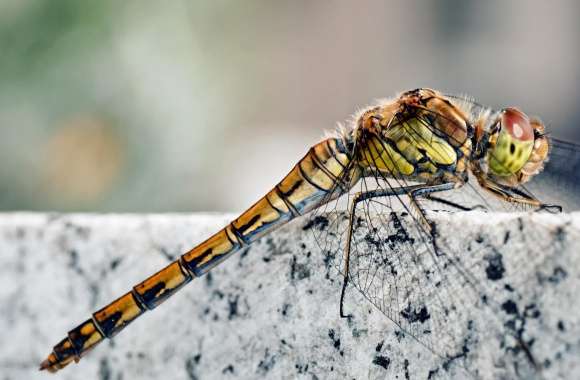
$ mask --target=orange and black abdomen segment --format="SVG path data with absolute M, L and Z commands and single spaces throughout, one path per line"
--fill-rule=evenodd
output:
M 298 216 L 305 214 L 324 203 L 334 199 L 345 192 L 360 175 L 359 168 L 352 168 L 350 164 L 350 156 L 343 143 L 340 139 L 327 139 L 312 147 L 309 151 L 294 167 L 287 176 L 262 198 L 221 231 L 203 243 L 182 256 L 182 260 L 187 269 L 196 276 L 200 276 L 206 273 L 213 267 L 233 253 Z
M 306 155 L 279 184 L 227 226 L 214 235 L 135 287 L 127 293 L 95 313 L 92 317 L 69 332 L 67 337 L 57 344 L 47 359 L 41 364 L 41 368 L 54 372 L 73 361 L 77 361 L 104 339 L 113 337 L 134 320 L 145 312 L 156 307 L 195 277 L 199 277 L 234 253 L 294 218 L 304 214 L 347 191 L 360 176 L 360 168 L 351 166 L 350 155 L 342 140 L 333 138 L 325 140 L 311 148 Z
M 73 361 L 77 361 L 104 339 L 113 337 L 134 320 L 146 311 L 154 308 L 194 278 L 187 272 L 179 261 L 175 261 L 163 269 L 137 285 L 130 291 L 94 313 L 92 317 L 70 331 L 66 337 L 54 347 L 53 351 L 41 365 L 39 369 L 46 369 L 53 373 Z

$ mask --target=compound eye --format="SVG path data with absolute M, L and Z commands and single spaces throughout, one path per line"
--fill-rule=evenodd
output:
M 503 110 L 501 121 L 502 130 L 506 132 L 514 139 L 520 141 L 534 141 L 534 131 L 529 119 L 524 113 L 515 108 L 510 107 Z

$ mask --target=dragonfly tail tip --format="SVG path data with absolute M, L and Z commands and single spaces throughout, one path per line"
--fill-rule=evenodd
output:
M 54 373 L 58 371 L 58 370 L 63 367 L 59 365 L 59 362 L 54 353 L 51 353 L 45 360 L 41 362 L 39 367 L 39 371 L 43 371 L 46 370 L 50 373 Z

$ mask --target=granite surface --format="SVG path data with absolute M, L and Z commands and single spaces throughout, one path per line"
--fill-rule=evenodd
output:
M 430 296 L 461 310 L 462 317 L 436 323 L 435 313 L 429 308 L 405 317 L 413 323 L 432 327 L 422 329 L 422 334 L 436 336 L 442 326 L 460 345 L 456 355 L 443 357 L 432 350 L 439 342 L 425 343 L 404 332 L 351 286 L 346 292 L 345 309 L 353 317 L 341 319 L 338 312 L 342 279 L 314 241 L 310 220 L 298 220 L 254 244 L 250 249 L 227 260 L 205 277 L 199 278 L 152 312 L 145 315 L 112 340 L 105 342 L 84 358 L 55 375 L 39 372 L 38 365 L 67 331 L 86 319 L 93 312 L 225 225 L 232 215 L 122 215 L 0 214 L 0 379 L 146 379 L 291 378 L 310 379 L 343 378 L 367 379 L 512 378 L 580 378 L 580 214 L 490 214 L 473 212 L 433 215 L 442 248 L 461 257 L 462 275 L 470 281 L 458 281 L 456 287 L 433 287 Z M 441 265 L 437 269 L 452 274 L 441 277 L 453 280 L 459 269 Z M 456 321 L 467 321 L 468 331 L 457 332 Z M 426 244 L 419 239 L 407 238 L 409 244 Z

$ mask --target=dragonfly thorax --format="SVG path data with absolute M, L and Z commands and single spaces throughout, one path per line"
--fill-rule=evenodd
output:
M 439 93 L 430 89 L 417 89 L 401 94 L 398 98 L 381 102 L 378 106 L 368 108 L 359 115 L 353 133 L 356 149 L 356 159 L 365 172 L 379 171 L 386 177 L 405 178 L 422 182 L 435 183 L 450 181 L 454 182 L 461 181 L 468 167 L 467 161 L 471 155 L 473 129 L 468 121 L 468 113 L 452 104 Z

